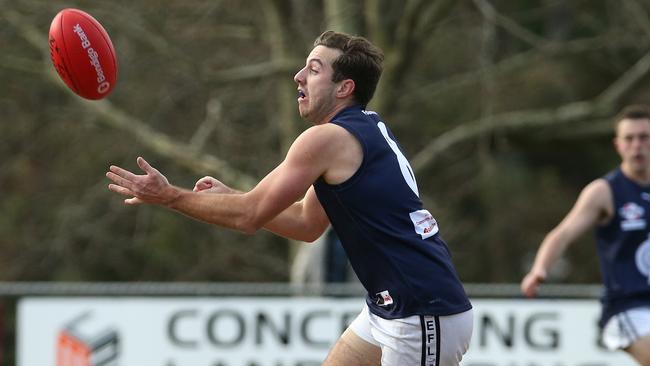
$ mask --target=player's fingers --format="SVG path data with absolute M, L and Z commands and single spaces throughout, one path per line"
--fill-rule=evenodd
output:
M 528 279 L 529 279 L 528 275 L 524 277 L 524 278 L 520 284 L 520 289 L 523 294 L 528 297 L 529 287 Z
M 158 171 L 149 164 L 144 158 L 140 157 L 137 158 L 137 163 L 138 165 L 144 172 L 152 174 L 158 173 Z
M 208 181 L 202 181 L 200 180 L 195 184 L 194 191 L 197 192 L 208 189 L 212 187 L 212 183 Z
M 142 200 L 136 197 L 132 197 L 124 200 L 124 203 L 128 205 L 133 205 L 145 203 Z
M 136 175 L 122 168 L 117 166 L 112 165 L 109 167 L 109 171 L 107 174 L 107 178 L 109 173 L 112 173 L 126 179 L 130 181 L 134 181 L 136 177 Z
M 114 184 L 109 184 L 108 186 L 109 190 L 126 196 L 131 196 L 131 197 L 135 196 L 134 192 L 133 192 L 129 189 L 120 185 Z
M 524 280 L 521 285 L 521 289 L 525 296 L 529 297 L 533 297 L 536 296 L 539 283 L 537 278 L 533 276 L 529 275 L 524 279 Z
M 127 204 L 131 205 L 143 203 L 145 202 L 138 198 L 137 198 L 132 191 L 124 187 L 114 184 L 109 184 L 108 188 L 112 191 L 126 196 L 130 196 L 132 198 L 128 198 L 124 200 L 124 203 Z
M 124 187 L 130 188 L 132 184 L 132 181 L 127 178 L 124 177 L 111 171 L 106 173 L 106 177 L 115 183 L 116 185 Z
M 528 288 L 528 290 L 526 294 L 527 297 L 531 298 L 536 296 L 538 291 L 538 286 L 536 283 Z
M 215 179 L 209 176 L 205 176 L 196 181 L 196 185 L 203 184 L 207 184 L 211 186 L 213 181 L 215 181 Z
M 534 292 L 530 287 L 526 287 L 522 289 L 523 294 L 527 297 L 532 297 L 534 296 Z

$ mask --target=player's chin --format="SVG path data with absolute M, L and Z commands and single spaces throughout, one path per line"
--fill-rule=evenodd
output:
M 298 110 L 299 114 L 302 119 L 308 119 L 309 115 L 309 111 L 308 110 L 304 105 L 300 104 L 299 103 Z

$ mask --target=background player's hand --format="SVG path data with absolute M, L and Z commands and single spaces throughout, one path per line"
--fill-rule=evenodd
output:
M 225 194 L 234 193 L 234 190 L 224 184 L 220 181 L 210 176 L 205 176 L 197 181 L 193 189 L 194 192 L 209 193 L 220 193 Z
M 524 278 L 521 283 L 521 290 L 524 295 L 528 297 L 534 297 L 537 295 L 539 286 L 546 279 L 546 275 L 545 271 L 531 270 Z
M 117 166 L 110 166 L 109 171 L 106 175 L 113 183 L 108 186 L 109 190 L 127 196 L 132 197 L 124 200 L 124 204 L 137 204 L 146 203 L 162 205 L 166 205 L 173 201 L 178 195 L 178 191 L 168 182 L 167 178 L 145 161 L 142 157 L 137 157 L 137 165 L 146 173 L 143 175 L 138 175 Z

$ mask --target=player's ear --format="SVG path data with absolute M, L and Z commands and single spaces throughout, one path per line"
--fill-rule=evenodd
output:
M 345 98 L 352 95 L 354 91 L 356 86 L 354 80 L 350 79 L 343 79 L 339 84 L 337 90 L 337 97 L 341 98 Z

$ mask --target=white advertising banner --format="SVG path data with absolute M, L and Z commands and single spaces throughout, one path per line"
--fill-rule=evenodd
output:
M 24 298 L 19 301 L 17 324 L 17 366 L 134 366 L 139 365 L 160 366 L 319 366 L 332 344 L 362 308 L 363 300 L 359 298 L 255 297 L 201 298 L 150 298 L 118 297 L 114 298 Z M 600 306 L 596 300 L 498 300 L 474 299 L 475 325 L 470 350 L 461 364 L 465 366 L 621 366 L 634 365 L 627 355 L 620 352 L 607 352 L 598 345 L 597 320 Z

